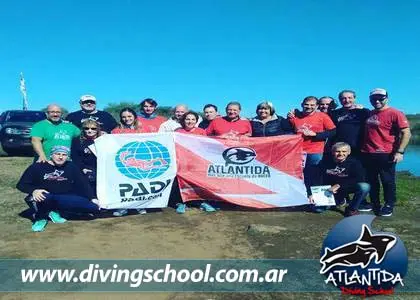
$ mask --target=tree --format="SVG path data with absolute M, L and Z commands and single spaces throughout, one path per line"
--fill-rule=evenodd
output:
M 128 107 L 132 109 L 137 112 L 139 111 L 139 107 L 137 103 L 131 102 L 122 102 L 120 103 L 111 103 L 107 105 L 104 109 L 106 111 L 110 113 L 116 120 L 120 120 L 119 114 L 121 110 Z M 157 109 L 157 114 L 169 118 L 172 114 L 172 108 L 168 106 L 159 106 Z

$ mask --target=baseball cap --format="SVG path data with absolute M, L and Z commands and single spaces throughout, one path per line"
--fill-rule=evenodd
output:
M 81 96 L 80 100 L 81 102 L 88 101 L 92 101 L 96 102 L 96 98 L 94 96 L 90 95 L 85 95 Z
M 388 94 L 386 90 L 381 88 L 377 88 L 373 89 L 370 93 L 370 96 L 379 95 L 383 96 L 388 97 Z

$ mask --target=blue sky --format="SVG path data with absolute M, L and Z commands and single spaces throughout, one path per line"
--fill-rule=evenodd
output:
M 418 20 L 420 1 L 385 1 L 378 0 L 360 1 L 328 0 L 324 1 L 238 0 L 142 1 L 138 0 L 76 1 L 18 1 L 6 0 L 0 2 L 0 111 L 20 108 L 19 73 L 24 72 L 28 92 L 30 109 L 40 109 L 52 102 L 59 103 L 70 111 L 78 109 L 78 99 L 83 93 L 97 96 L 99 109 L 111 102 L 130 101 L 138 102 L 147 97 L 155 98 L 161 105 L 171 106 L 177 103 L 188 103 L 193 110 L 200 110 L 205 103 L 213 103 L 223 108 L 228 101 L 237 100 L 243 104 L 243 116 L 253 116 L 256 104 L 265 99 L 271 100 L 281 114 L 298 105 L 305 96 L 337 95 L 341 89 L 354 89 L 358 95 L 358 102 L 369 108 L 368 95 L 370 88 L 381 87 L 388 89 L 392 105 L 408 113 L 420 112 L 417 104 L 420 84 L 420 27 Z

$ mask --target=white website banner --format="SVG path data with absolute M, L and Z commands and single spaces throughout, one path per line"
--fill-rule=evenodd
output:
M 176 165 L 174 137 L 171 133 L 151 133 L 147 134 L 111 134 L 102 136 L 95 140 L 95 144 L 97 152 L 97 193 L 101 208 L 111 209 L 128 208 L 159 208 L 167 206 L 173 182 L 175 178 L 177 169 Z

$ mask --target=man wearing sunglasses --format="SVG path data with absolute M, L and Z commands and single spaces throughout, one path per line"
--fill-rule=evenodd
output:
M 83 95 L 80 99 L 79 103 L 80 103 L 81 110 L 68 114 L 66 119 L 75 125 L 80 129 L 82 123 L 87 120 L 92 120 L 98 122 L 100 125 L 102 130 L 109 133 L 118 125 L 115 119 L 108 112 L 102 111 L 96 109 L 96 98 L 91 95 Z
M 369 101 L 374 108 L 370 113 L 366 121 L 364 136 L 364 140 L 361 148 L 363 162 L 366 169 L 367 177 L 368 181 L 371 186 L 370 194 L 371 204 L 365 203 L 359 207 L 359 211 L 369 211 L 374 210 L 375 214 L 385 217 L 392 216 L 394 204 L 396 200 L 395 165 L 403 159 L 405 149 L 409 142 L 411 135 L 409 124 L 405 115 L 400 111 L 389 106 L 388 94 L 386 90 L 380 88 L 376 88 L 370 92 Z M 381 209 L 379 195 L 380 188 L 379 177 L 381 181 L 384 193 L 384 205 Z

